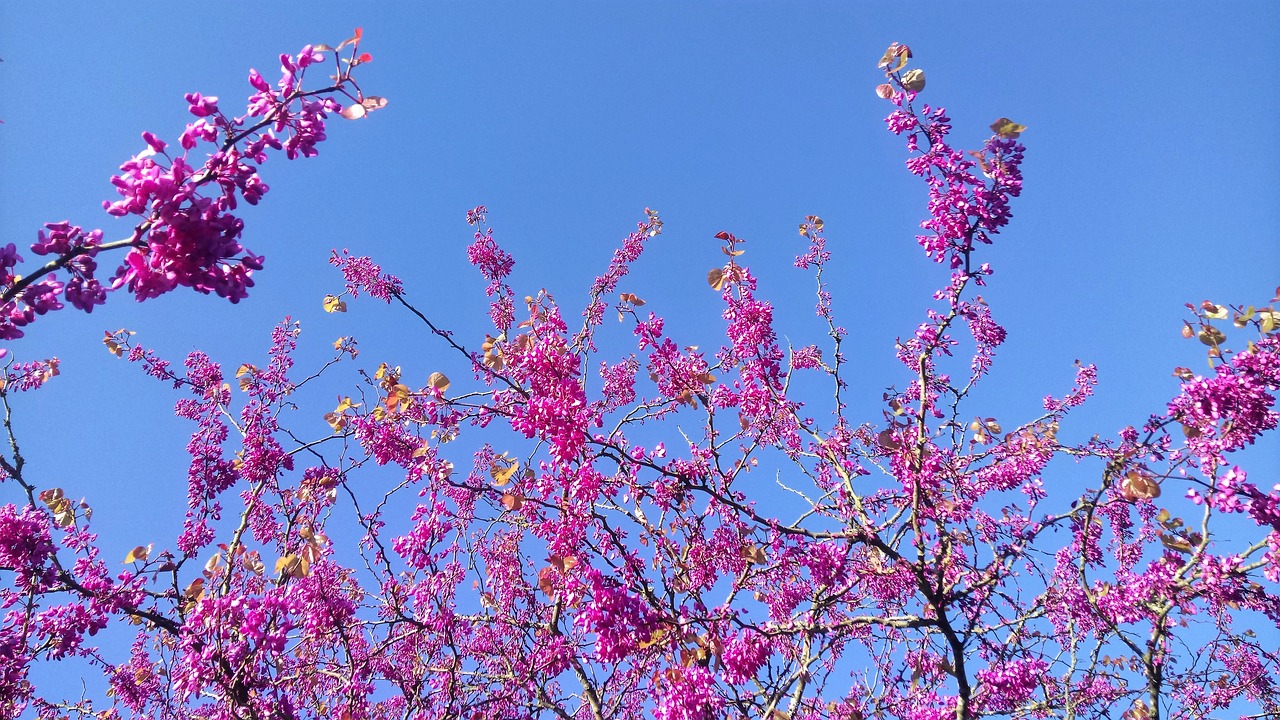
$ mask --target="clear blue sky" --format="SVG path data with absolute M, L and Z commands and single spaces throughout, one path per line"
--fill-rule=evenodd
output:
M 261 360 L 270 327 L 287 313 L 303 321 L 303 342 L 320 355 L 337 335 L 358 335 L 370 367 L 383 360 L 430 373 L 441 354 L 402 313 L 359 301 L 346 316 L 324 315 L 319 299 L 342 286 L 326 260 L 333 246 L 373 256 L 405 279 L 412 296 L 436 321 L 456 329 L 480 328 L 485 306 L 480 279 L 465 263 L 465 209 L 486 203 L 499 241 L 517 256 L 516 293 L 547 287 L 574 314 L 618 241 L 650 206 L 661 211 L 667 230 L 623 289 L 646 297 L 681 341 L 711 346 L 720 321 L 704 272 L 722 261 L 712 234 L 724 228 L 748 240 L 746 259 L 779 306 L 782 329 L 798 344 L 819 340 L 808 279 L 788 266 L 801 245 L 794 228 L 806 214 L 822 215 L 836 260 L 831 277 L 845 324 L 857 335 L 855 400 L 872 420 L 883 387 L 907 382 L 891 355 L 894 337 L 910 333 L 945 274 L 912 241 L 924 209 L 925 187 L 903 169 L 904 148 L 882 128 L 889 106 L 874 95 L 877 58 L 892 40 L 908 42 L 929 79 L 924 99 L 951 109 L 957 146 L 976 147 L 1002 114 L 1027 125 L 1026 193 L 1015 204 L 1013 225 L 984 256 L 998 272 L 984 293 L 1010 334 L 984 396 L 1011 425 L 1036 413 L 1042 396 L 1068 389 L 1075 359 L 1099 364 L 1102 389 L 1065 432 L 1106 434 L 1159 410 L 1176 389 L 1173 366 L 1204 369 L 1203 348 L 1178 336 L 1185 301 L 1266 302 L 1280 281 L 1280 106 L 1280 10 L 1261 2 L 1233 3 L 981 3 L 476 4 L 396 3 L 6 3 L 0 7 L 0 243 L 30 244 L 42 222 L 66 219 L 122 238 L 129 230 L 100 211 L 116 166 L 141 149 L 143 129 L 174 141 L 187 120 L 183 92 L 217 95 L 229 109 L 247 95 L 250 66 L 274 76 L 278 54 L 311 42 L 338 42 L 359 24 L 375 61 L 359 74 L 366 91 L 390 98 L 389 108 L 360 123 L 334 119 L 319 159 L 266 164 L 267 198 L 245 212 L 245 245 L 268 258 L 250 298 L 239 306 L 183 292 L 141 305 L 121 295 L 89 317 L 65 311 L 35 324 L 26 340 L 9 347 L 20 360 L 58 354 L 64 375 L 38 394 L 16 399 L 17 425 L 35 477 L 91 499 L 108 543 L 135 546 L 139 514 L 159 541 L 181 522 L 187 427 L 170 417 L 174 395 L 102 349 L 102 331 L 126 326 L 175 361 L 194 348 L 209 349 L 228 366 Z M 1275 442 L 1254 460 L 1276 469 Z

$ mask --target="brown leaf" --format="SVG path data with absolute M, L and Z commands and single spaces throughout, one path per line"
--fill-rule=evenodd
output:
M 925 85 L 925 76 L 923 70 L 916 68 L 903 73 L 902 82 L 904 88 L 910 91 L 918 92 L 924 89 Z
M 714 268 L 707 273 L 707 280 L 712 289 L 718 291 L 722 290 L 726 278 L 722 268 Z
M 755 564 L 762 565 L 767 563 L 767 557 L 763 548 L 752 544 L 746 544 L 741 548 L 740 553 L 742 557 L 750 563 Z
M 1129 501 L 1148 500 L 1161 496 L 1161 487 L 1152 477 L 1135 470 L 1127 473 L 1121 484 L 1122 495 Z
M 901 70 L 912 56 L 912 54 L 908 46 L 895 42 L 890 45 L 878 63 L 878 67 L 885 70 L 888 73 L 893 73 Z
M 428 385 L 434 389 L 438 390 L 442 393 L 448 390 L 450 383 L 449 379 L 443 373 L 437 372 L 433 372 L 428 378 Z
M 219 574 L 222 562 L 222 553 L 217 553 L 209 558 L 204 566 L 203 573 L 207 578 L 211 578 Z
M 242 563 L 244 568 L 257 575 L 262 575 L 265 569 L 265 565 L 262 561 L 258 551 L 250 551 L 243 556 Z
M 1198 339 L 1205 345 L 1213 347 L 1225 342 L 1226 338 L 1225 334 L 1217 328 L 1212 326 L 1206 325 L 1201 328 L 1197 335 Z
M 198 601 L 203 597 L 204 591 L 204 578 L 195 578 L 185 589 L 183 593 L 184 599 L 191 602 Z

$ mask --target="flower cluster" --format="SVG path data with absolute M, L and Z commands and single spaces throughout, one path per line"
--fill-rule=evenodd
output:
M 484 226 L 487 210 L 484 206 L 478 206 L 467 213 L 467 223 L 476 227 L 473 243 L 467 249 L 468 260 L 481 271 L 482 276 L 489 282 L 485 292 L 488 297 L 498 296 L 491 302 L 490 317 L 500 334 L 509 330 L 514 321 L 514 310 L 511 287 L 504 282 L 514 268 L 514 258 L 499 247 L 493 237 L 492 229 Z
M 347 293 L 402 304 L 468 371 L 458 375 L 436 356 L 422 386 L 409 385 L 417 370 L 384 362 L 313 414 L 302 414 L 327 368 L 356 355 L 354 339 L 338 338 L 333 359 L 311 375 L 293 374 L 301 328 L 288 318 L 275 327 L 265 362 L 224 365 L 200 351 L 173 366 L 120 330 L 103 338 L 108 350 L 183 392 L 175 413 L 191 423 L 185 525 L 170 549 L 146 543 L 108 561 L 90 525 L 92 507 L 32 482 L 15 440 L 0 458 L 0 479 L 26 501 L 0 507 L 0 715 L 249 718 L 532 717 L 799 718 L 1150 717 L 1156 707 L 1188 720 L 1240 702 L 1278 714 L 1280 661 L 1255 630 L 1280 622 L 1280 485 L 1267 491 L 1233 454 L 1278 427 L 1274 396 L 1280 387 L 1280 314 L 1240 307 L 1234 326 L 1261 331 L 1245 351 L 1231 352 L 1212 323 L 1231 314 L 1209 302 L 1196 315 L 1215 370 L 1207 378 L 1179 371 L 1184 386 L 1163 412 L 1110 438 L 1081 431 L 1074 413 L 1096 390 L 1097 369 L 1077 363 L 1075 382 L 1024 420 L 996 419 L 979 391 L 1007 334 L 977 290 L 994 276 L 976 255 L 1004 228 L 1021 187 L 1022 127 L 1002 117 L 976 152 L 953 149 L 945 110 L 915 104 L 926 83 L 905 45 L 893 44 L 881 60 L 890 131 L 907 136 L 908 168 L 929 187 L 928 214 L 919 240 L 933 260 L 949 263 L 925 320 L 897 344 L 898 376 L 855 403 L 872 417 L 855 419 L 847 341 L 824 276 L 833 255 L 816 214 L 799 224 L 806 246 L 794 263 L 816 279 L 818 340 L 780 325 L 787 315 L 744 260 L 743 239 L 721 231 L 716 264 L 706 275 L 726 331 L 713 348 L 678 342 L 672 324 L 623 284 L 663 222 L 651 209 L 591 285 L 576 334 L 546 290 L 528 296 L 517 318 L 512 257 L 497 244 L 482 205 L 465 214 L 473 236 L 465 252 L 484 280 L 494 332 L 458 334 L 439 329 L 406 296 L 403 282 L 367 257 L 334 251 Z M 118 275 L 98 283 L 95 260 L 116 245 L 67 222 L 47 225 L 32 250 L 55 268 L 20 278 L 17 247 L 0 248 L 5 338 L 65 301 L 88 311 L 115 287 L 145 299 L 182 286 L 239 299 L 262 259 L 242 246 L 238 202 L 257 203 L 267 190 L 256 172 L 266 155 L 314 156 L 331 112 L 358 118 L 386 102 L 362 96 L 349 71 L 366 61 L 357 36 L 336 49 L 318 45 L 284 58 L 278 84 L 253 71 L 248 112 L 228 118 L 214 96 L 188 95 L 193 121 L 176 146 L 144 133 L 145 151 L 122 167 L 108 211 L 139 222 Z M 53 698 L 31 666 L 72 656 L 101 669 L 110 685 L 109 708 Z M 59 368 L 56 360 L 8 365 L 0 394 L 36 388 Z M 349 44 L 354 49 L 328 90 L 302 91 L 302 72 Z M 114 618 L 142 629 L 125 656 L 89 647 Z M 1098 471 L 1092 489 L 1058 482 L 1064 459 Z M 1189 499 L 1161 491 L 1174 481 L 1191 484 Z M 209 143 L 208 163 L 190 158 Z
M 390 274 L 384 274 L 381 268 L 368 257 L 353 257 L 345 248 L 340 255 L 335 249 L 330 258 L 330 264 L 340 269 L 346 281 L 346 290 L 354 297 L 358 297 L 361 292 L 367 293 L 372 297 L 388 302 L 395 296 L 403 293 L 403 285 L 400 279 Z
M 577 616 L 576 623 L 581 629 L 596 634 L 595 656 L 603 661 L 617 661 L 629 656 L 650 639 L 660 626 L 657 618 L 648 607 L 624 588 L 596 576 L 592 583 L 591 600 Z
M 132 234 L 120 241 L 104 242 L 102 229 L 87 231 L 66 221 L 46 224 L 31 247 L 32 253 L 52 259 L 23 276 L 14 272 L 22 259 L 12 244 L 0 249 L 0 341 L 23 337 L 22 328 L 38 316 L 63 308 L 62 299 L 86 313 L 105 303 L 109 291 L 124 289 L 141 302 L 183 287 L 239 302 L 253 285 L 252 273 L 263 268 L 263 257 L 245 249 L 241 243 L 244 224 L 233 212 L 241 199 L 255 206 L 269 189 L 257 172 L 271 151 L 283 151 L 288 158 L 316 156 L 318 143 L 324 140 L 327 115 L 343 109 L 335 94 L 355 98 L 358 107 L 381 107 L 385 100 L 362 97 L 351 76 L 356 56 L 342 64 L 330 87 L 304 91 L 302 84 L 307 68 L 325 60 L 326 54 L 310 44 L 295 55 L 280 55 L 281 75 L 274 87 L 256 70 L 250 70 L 249 82 L 253 89 L 246 111 L 239 116 L 223 113 L 217 98 L 189 92 L 184 98 L 194 119 L 181 134 L 178 152 L 152 132 L 143 132 L 143 150 L 123 164 L 111 181 L 121 199 L 102 202 L 109 216 L 136 218 Z M 98 278 L 98 258 L 104 251 L 126 249 L 124 260 L 109 278 Z M 65 269 L 70 277 L 64 282 L 56 274 Z M 358 48 L 359 32 L 352 47 Z

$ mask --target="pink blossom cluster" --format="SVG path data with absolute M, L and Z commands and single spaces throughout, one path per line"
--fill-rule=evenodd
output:
M 1273 311 L 1203 305 L 1187 328 L 1210 347 L 1208 376 L 1179 371 L 1180 392 L 1161 412 L 1113 433 L 1081 430 L 1078 410 L 1099 387 L 1096 367 L 1077 363 L 1074 380 L 1024 418 L 993 418 L 983 390 L 1007 333 L 977 290 L 995 277 L 978 256 L 1010 220 L 1010 201 L 1021 192 L 1022 126 L 1002 117 L 974 152 L 953 149 L 945 110 L 915 104 L 925 80 L 908 47 L 894 43 L 881 60 L 890 131 L 907 137 L 908 167 L 929 189 L 922 243 L 931 259 L 951 265 L 922 321 L 897 342 L 898 373 L 854 404 L 851 336 L 836 322 L 845 301 L 823 277 L 837 248 L 817 215 L 804 218 L 796 267 L 814 276 L 817 328 L 785 329 L 767 277 L 748 268 L 745 241 L 726 231 L 706 241 L 708 300 L 719 308 L 725 337 L 705 350 L 676 336 L 657 299 L 648 309 L 631 272 L 663 223 L 651 209 L 591 284 L 576 333 L 547 291 L 531 292 L 517 311 L 513 256 L 500 246 L 480 205 L 465 216 L 473 234 L 465 253 L 483 280 L 493 331 L 447 332 L 411 303 L 404 282 L 367 256 L 334 251 L 346 294 L 400 303 L 447 350 L 425 369 L 388 359 L 366 370 L 350 337 L 333 342 L 333 358 L 312 373 L 294 372 L 302 328 L 288 317 L 274 328 L 265 359 L 232 367 L 199 350 L 173 364 L 120 331 L 105 335 L 107 349 L 182 392 L 175 414 L 191 423 L 184 530 L 106 559 L 88 501 L 36 483 L 16 441 L 0 458 L 0 478 L 26 499 L 0 507 L 0 716 L 340 718 L 794 718 L 1161 717 L 1198 718 L 1248 704 L 1260 713 L 1280 713 L 1280 656 L 1263 640 L 1280 626 L 1280 488 L 1259 487 L 1240 451 L 1277 427 L 1280 350 Z M 323 93 L 356 92 L 343 116 L 359 116 L 381 105 L 360 95 L 348 71 L 364 61 L 356 39 L 332 89 L 301 92 L 301 72 L 334 49 L 319 45 L 282 59 L 283 79 L 273 86 L 254 72 L 248 114 L 225 118 L 216 98 L 190 94 L 191 123 L 174 157 L 157 137 L 121 171 L 113 211 L 140 219 L 119 284 L 143 299 L 182 285 L 237 298 L 259 259 L 240 246 L 236 202 L 261 199 L 257 168 L 268 151 L 312 156 L 334 104 Z M 0 248 L 10 334 L 65 299 L 88 311 L 98 302 L 92 260 L 112 244 L 67 223 L 50 224 L 34 249 L 72 273 L 65 292 L 48 272 L 19 288 L 16 247 Z M 111 694 L 77 699 L 37 682 L 34 667 L 67 657 L 101 671 Z M 34 389 L 57 373 L 57 361 L 10 365 L 0 395 Z M 335 393 L 310 391 L 351 365 L 358 384 Z M 121 628 L 136 636 L 122 653 L 92 645 Z M 1091 487 L 1063 493 L 1066 460 Z M 201 167 L 188 166 L 189 150 L 221 142 Z M 1230 338 L 1213 323 L 1233 319 Z
M 511 287 L 505 283 L 505 278 L 510 275 L 514 267 L 514 258 L 499 247 L 493 237 L 491 228 L 484 227 L 487 210 L 484 206 L 478 206 L 467 213 L 467 223 L 476 227 L 473 243 L 467 249 L 468 260 L 479 269 L 489 284 L 486 288 L 486 295 L 491 297 L 498 296 L 491 303 L 490 317 L 499 332 L 506 332 L 514 322 L 514 307 Z
M 367 293 L 372 297 L 388 302 L 395 296 L 403 292 L 402 282 L 393 275 L 383 273 L 380 267 L 368 257 L 353 257 L 344 249 L 340 255 L 336 250 L 331 254 L 330 263 L 340 269 L 346 281 L 346 290 L 354 297 L 358 297 L 361 292 Z
M 334 51 L 338 73 L 329 87 L 304 91 L 302 84 L 307 68 L 324 61 L 327 55 L 309 44 L 297 56 L 280 55 L 281 77 L 274 86 L 252 69 L 248 79 L 254 91 L 243 115 L 229 115 L 220 108 L 218 98 L 192 93 L 185 95 L 189 111 L 196 119 L 181 133 L 178 152 L 152 132 L 143 132 L 143 151 L 120 166 L 120 172 L 110 179 L 121 199 L 102 203 L 108 215 L 136 218 L 129 237 L 104 243 L 102 230 L 87 231 L 66 221 L 46 224 L 31 247 L 33 253 L 51 260 L 22 274 L 15 272 L 22 258 L 11 243 L 0 249 L 0 340 L 16 340 L 35 318 L 63 307 L 62 299 L 86 313 L 105 303 L 109 291 L 125 289 L 141 302 L 183 287 L 239 302 L 253 285 L 252 273 L 262 268 L 263 258 L 242 246 L 243 221 L 233 213 L 241 199 L 255 206 L 269 189 L 257 172 L 271 151 L 283 151 L 290 159 L 317 155 L 316 145 L 325 139 L 325 118 L 343 108 L 334 95 L 347 95 L 359 104 L 365 101 L 350 73 L 358 63 L 348 59 L 345 69 Z M 97 277 L 99 253 L 119 249 L 127 250 L 122 262 L 109 278 Z M 70 274 L 65 282 L 57 277 L 63 269 Z

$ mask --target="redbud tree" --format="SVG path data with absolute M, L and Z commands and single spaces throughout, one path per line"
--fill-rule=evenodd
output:
M 335 114 L 354 121 L 387 104 L 359 87 L 356 69 L 370 60 L 358 32 L 345 42 L 282 56 L 278 81 L 251 70 L 246 109 L 195 93 L 185 96 L 193 120 L 174 142 L 144 132 L 147 150 L 121 165 L 106 212 L 133 225 L 118 239 L 62 221 L 45 225 L 30 248 L 0 247 L 0 336 L 9 343 L 1 393 L 9 444 L 0 461 L 7 503 L 0 507 L 0 715 L 49 718 L 665 718 L 1197 718 L 1280 713 L 1280 653 L 1263 639 L 1280 624 L 1280 489 L 1251 478 L 1236 454 L 1276 427 L 1275 393 L 1280 383 L 1280 315 L 1269 305 L 1191 304 L 1182 332 L 1207 350 L 1208 372 L 1178 368 L 1181 390 L 1156 412 L 1075 444 L 1058 432 L 1096 388 L 1095 367 L 1085 365 L 1030 418 L 987 418 L 971 401 L 1007 334 L 978 290 L 995 281 L 983 249 L 997 239 L 1022 188 L 1023 126 L 1002 116 L 972 151 L 952 146 L 947 111 L 921 101 L 926 79 L 907 46 L 894 43 L 879 60 L 889 131 L 905 141 L 908 171 L 926 185 L 928 201 L 917 242 L 937 267 L 937 290 L 894 349 L 904 370 L 874 409 L 847 404 L 852 338 L 835 313 L 826 227 L 815 214 L 800 221 L 795 268 L 813 277 L 813 305 L 826 334 L 802 345 L 783 340 L 743 239 L 728 229 L 715 235 L 724 263 L 708 270 L 706 302 L 719 306 L 725 336 L 707 349 L 668 333 L 663 319 L 625 280 L 664 227 L 658 211 L 647 209 L 592 285 L 584 308 L 511 287 L 515 259 L 502 248 L 481 205 L 465 213 L 475 235 L 466 252 L 490 307 L 485 327 L 440 328 L 409 291 L 429 278 L 397 277 L 369 258 L 338 248 L 330 313 L 355 302 L 384 304 L 436 340 L 453 364 L 430 368 L 359 356 L 356 338 L 340 337 L 327 364 L 294 368 L 301 327 L 287 318 L 273 330 L 267 357 L 224 368 L 203 352 L 166 360 L 126 330 L 106 333 L 105 347 L 177 392 L 176 414 L 191 430 L 184 530 L 115 558 L 103 552 L 84 490 L 51 484 L 21 451 L 22 425 L 9 400 L 56 377 L 58 361 L 21 358 L 23 328 L 66 306 L 88 313 L 119 291 L 147 301 L 183 287 L 237 301 L 248 294 L 264 259 L 242 245 L 241 201 L 255 206 L 268 190 L 258 171 L 268 156 L 312 157 Z M 1045 490 L 1055 457 L 1087 467 L 1093 487 L 1064 504 Z M 96 690 L 39 680 L 71 658 L 101 673 Z M 340 393 L 336 406 L 299 406 L 298 389 L 327 382 Z M 314 437 L 296 429 L 321 416 L 330 431 Z

